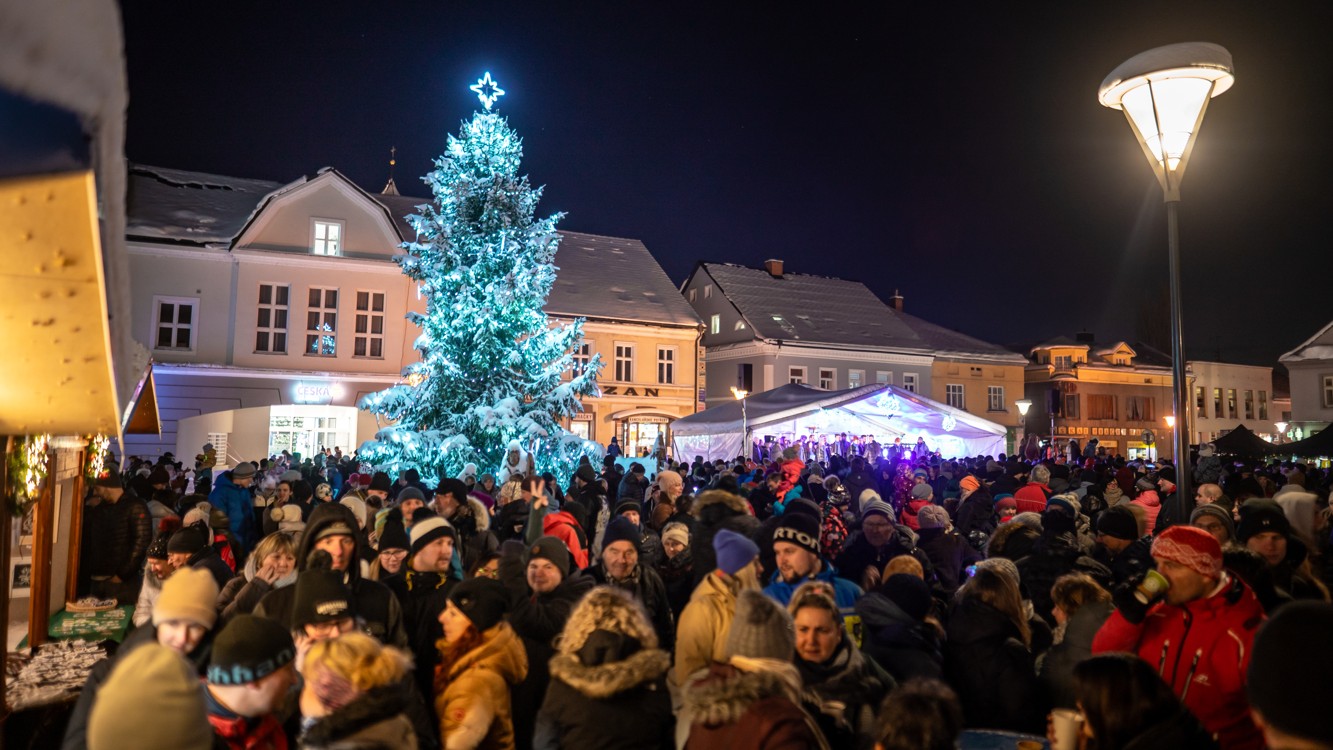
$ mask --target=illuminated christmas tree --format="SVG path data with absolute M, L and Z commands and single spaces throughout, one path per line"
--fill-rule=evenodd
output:
M 421 206 L 422 213 L 407 217 L 419 234 L 395 259 L 406 275 L 417 282 L 427 310 L 407 316 L 422 329 L 414 345 L 422 359 L 404 369 L 405 383 L 365 396 L 358 406 L 391 423 L 360 447 L 361 458 L 387 471 L 417 467 L 425 480 L 457 475 L 467 462 L 495 474 L 512 439 L 534 456 L 538 471 L 552 471 L 565 482 L 582 454 L 597 459 L 602 449 L 560 427 L 560 420 L 581 411 L 580 397 L 598 394 L 599 356 L 583 368 L 574 368 L 573 349 L 582 336 L 582 319 L 554 327 L 542 308 L 558 272 L 553 262 L 560 238 L 554 229 L 563 214 L 534 218 L 542 191 L 519 174 L 523 143 L 504 118 L 491 110 L 497 98 L 504 94 L 487 74 L 473 87 L 485 107 L 448 140 L 447 150 L 424 180 L 434 194 L 434 205 Z

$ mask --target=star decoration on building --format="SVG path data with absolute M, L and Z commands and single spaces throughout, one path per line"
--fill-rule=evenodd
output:
M 490 111 L 492 107 L 499 97 L 505 95 L 505 91 L 499 87 L 492 78 L 488 70 L 480 80 L 474 85 L 469 88 L 477 94 L 479 99 L 487 111 Z

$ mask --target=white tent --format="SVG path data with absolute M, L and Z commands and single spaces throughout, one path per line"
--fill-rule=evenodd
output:
M 746 452 L 742 429 L 754 438 L 787 436 L 788 440 L 818 434 L 873 435 L 884 446 L 900 437 L 905 445 L 912 446 L 920 436 L 930 449 L 948 457 L 972 455 L 994 455 L 1004 451 L 1006 430 L 1003 426 L 891 385 L 871 385 L 840 391 L 825 391 L 794 383 L 745 398 L 744 413 L 740 402 L 728 402 L 672 422 L 673 454 L 680 460 L 702 455 L 706 460 L 731 459 Z

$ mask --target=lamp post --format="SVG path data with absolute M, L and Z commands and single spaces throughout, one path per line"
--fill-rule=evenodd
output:
M 1274 442 L 1281 445 L 1285 440 L 1286 431 L 1288 426 L 1288 423 L 1284 421 L 1279 421 L 1274 423 L 1278 433 Z
M 1190 403 L 1183 345 L 1179 261 L 1178 212 L 1181 180 L 1196 141 L 1196 135 L 1210 99 L 1228 90 L 1234 83 L 1233 59 L 1227 49 L 1211 43 L 1195 42 L 1164 46 L 1145 51 L 1127 60 L 1110 73 L 1100 86 L 1098 97 L 1102 106 L 1123 110 L 1163 190 L 1167 217 L 1173 375 L 1174 414 L 1184 414 Z M 1174 433 L 1179 497 L 1191 497 L 1188 436 L 1183 430 Z
M 1019 412 L 1021 425 L 1020 426 L 1021 431 L 1015 447 L 1015 452 L 1021 456 L 1022 448 L 1022 444 L 1026 437 L 1026 417 L 1032 405 L 1032 401 L 1026 399 L 1022 399 L 1014 402 Z
M 748 391 L 735 387 L 731 387 L 731 391 L 734 397 L 740 402 L 742 413 L 742 455 L 748 460 L 751 456 L 751 449 L 748 438 L 748 423 L 746 411 L 746 402 L 745 400 L 748 395 Z
M 1178 450 L 1179 441 L 1175 439 L 1176 417 L 1173 415 L 1166 415 L 1164 418 L 1167 428 L 1172 431 L 1173 447 Z M 1177 468 L 1177 473 L 1180 473 L 1182 466 L 1182 458 L 1178 452 L 1174 458 Z

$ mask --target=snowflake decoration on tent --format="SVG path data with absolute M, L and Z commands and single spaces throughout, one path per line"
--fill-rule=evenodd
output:
M 953 431 L 957 425 L 957 419 L 951 414 L 944 414 L 942 421 L 942 428 L 947 432 Z
M 488 70 L 480 80 L 469 89 L 475 92 L 486 110 L 490 111 L 498 98 L 506 93 L 503 89 L 499 88 L 497 83 L 492 78 Z
M 876 402 L 877 407 L 884 410 L 892 416 L 895 416 L 901 413 L 901 405 L 898 397 L 894 394 L 886 392 L 879 397 Z

